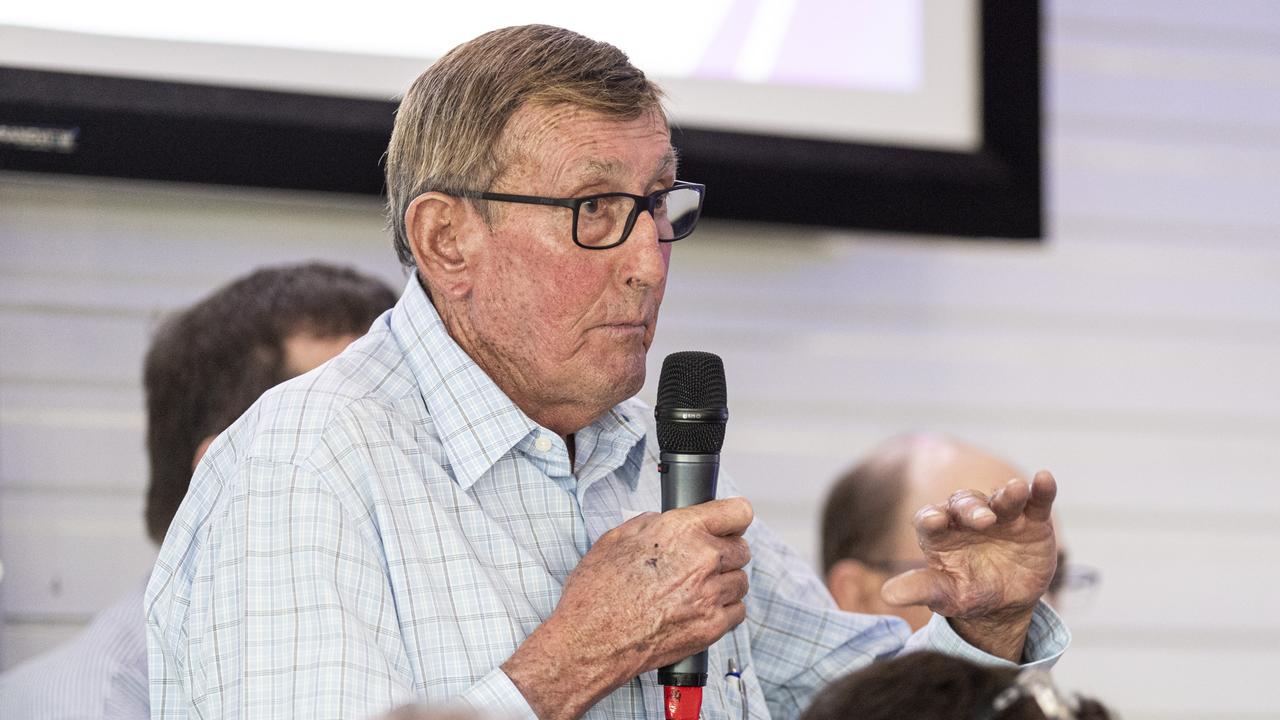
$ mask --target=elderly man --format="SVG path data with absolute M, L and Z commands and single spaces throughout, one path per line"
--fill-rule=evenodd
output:
M 311 370 L 338 353 L 396 301 L 393 291 L 380 281 L 346 268 L 318 263 L 262 268 L 233 282 L 168 320 L 156 335 L 146 357 L 144 370 L 150 479 L 145 510 L 148 534 L 159 545 L 185 494 L 193 468 L 215 436 L 237 418 L 269 387 Z M 0 677 L 0 718 L 32 720 L 74 720 L 149 718 L 146 634 L 142 611 L 143 585 L 138 577 L 136 588 L 96 616 L 85 631 L 72 641 Z
M 930 608 L 923 604 L 897 605 L 889 603 L 881 592 L 886 582 L 899 573 L 926 565 L 911 518 L 916 509 L 931 501 L 968 488 L 995 487 L 1024 475 L 1001 458 L 966 443 L 942 435 L 920 433 L 897 436 L 886 441 L 834 483 L 822 510 L 822 560 L 826 583 L 839 607 L 850 612 L 895 615 L 904 619 L 914 631 L 922 627 L 932 618 Z M 1059 548 L 1056 572 L 1049 589 L 1052 597 L 1066 578 L 1065 553 Z
M 712 675 L 701 709 L 707 718 L 739 717 L 745 702 L 756 716 L 794 717 L 827 680 L 905 647 L 909 631 L 897 620 L 841 613 L 814 574 L 759 524 L 726 480 L 719 500 L 661 514 L 652 411 L 631 397 L 641 388 L 673 242 L 690 234 L 700 209 L 702 187 L 676 180 L 676 158 L 657 88 L 615 48 L 557 28 L 530 26 L 494 31 L 453 49 L 416 80 L 401 103 L 387 157 L 390 218 L 400 256 L 415 272 L 395 310 L 325 369 L 270 392 L 210 448 L 162 551 L 147 594 L 155 717 L 364 717 L 407 702 L 461 699 L 483 712 L 546 718 L 655 718 L 663 713 L 654 669 L 709 646 L 711 668 L 741 667 L 741 683 Z M 899 597 L 946 612 L 910 642 L 994 661 L 1051 661 L 1066 645 L 1065 631 L 1038 600 L 1053 573 L 1054 543 L 1049 517 L 1055 482 L 1046 474 L 988 497 L 975 493 L 923 511 L 917 524 L 934 566 L 894 581 Z

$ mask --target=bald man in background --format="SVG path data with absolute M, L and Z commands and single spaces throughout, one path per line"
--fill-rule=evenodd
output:
M 840 609 L 859 613 L 893 615 L 905 619 L 914 631 L 929 622 L 931 611 L 923 605 L 895 606 L 882 599 L 881 588 L 890 577 L 925 565 L 912 519 L 918 509 L 956 491 L 973 488 L 999 488 L 1014 477 L 1026 480 L 1028 476 L 997 456 L 963 442 L 941 435 L 920 433 L 897 436 L 881 444 L 869 456 L 837 480 L 824 504 L 822 530 L 822 561 L 826 583 Z M 1058 567 L 1046 599 L 1055 605 L 1062 580 L 1065 554 L 1059 542 Z

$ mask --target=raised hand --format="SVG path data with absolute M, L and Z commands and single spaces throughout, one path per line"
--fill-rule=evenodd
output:
M 1050 513 L 1056 492 L 1056 482 L 1050 472 L 1040 471 L 1030 484 L 1015 478 L 988 495 L 972 490 L 956 492 L 946 503 L 922 507 L 912 519 L 928 566 L 894 577 L 883 585 L 882 598 L 893 605 L 923 604 L 951 620 L 951 624 L 965 640 L 986 651 L 1015 661 L 1019 658 L 1035 604 L 1046 591 L 1056 569 L 1056 542 Z

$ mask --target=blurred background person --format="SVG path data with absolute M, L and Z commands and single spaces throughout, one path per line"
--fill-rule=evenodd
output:
M 147 412 L 147 442 L 150 470 L 145 516 L 149 536 L 158 546 L 187 490 L 193 468 L 216 435 L 238 418 L 266 389 L 321 365 L 365 332 L 376 317 L 395 303 L 395 295 L 383 282 L 350 269 L 320 263 L 262 268 L 228 285 L 167 321 L 157 332 L 145 359 L 144 378 Z M 134 590 L 97 615 L 83 633 L 69 642 L 0 676 L 0 717 L 31 719 L 149 718 L 149 697 L 145 632 L 142 601 L 145 578 L 140 578 Z
M 915 630 L 928 622 L 932 612 L 925 606 L 893 606 L 881 599 L 881 587 L 892 576 L 925 565 L 911 522 L 916 510 L 956 491 L 973 488 L 998 488 L 1010 479 L 1028 477 L 1006 461 L 977 447 L 939 434 L 902 434 L 885 442 L 835 482 L 822 508 L 822 558 L 824 578 L 838 605 L 846 611 L 900 616 Z M 1058 568 L 1046 600 L 1059 607 L 1064 588 L 1095 584 L 1097 577 L 1091 569 L 1068 566 L 1065 545 L 1059 536 Z
M 1106 708 L 1094 700 L 1064 696 L 1052 683 L 1046 671 L 1034 669 L 1020 671 L 1015 668 L 980 665 L 963 659 L 932 652 L 919 652 L 880 662 L 836 680 L 821 691 L 799 720 L 1024 720 L 1107 720 L 1111 717 Z

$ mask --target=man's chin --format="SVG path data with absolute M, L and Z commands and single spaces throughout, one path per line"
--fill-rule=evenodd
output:
M 560 367 L 560 380 L 564 383 L 562 387 L 570 393 L 565 397 L 573 397 L 575 403 L 599 408 L 602 412 L 638 394 L 643 387 L 646 377 L 646 349 L 637 340 L 621 345 L 615 343 L 597 346 L 591 354 L 582 354 L 571 362 L 577 372 L 570 371 L 568 364 Z
M 629 399 L 639 393 L 643 387 L 646 375 L 642 364 L 638 371 L 624 378 L 622 378 L 616 383 L 618 402 Z
M 646 378 L 645 353 L 639 352 L 637 358 L 617 368 L 615 372 L 607 373 L 608 377 L 603 380 L 601 390 L 614 399 L 610 406 L 615 405 L 638 394 L 643 387 Z

